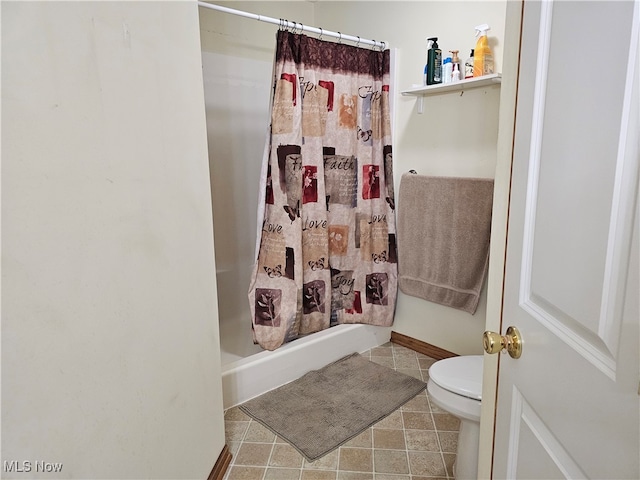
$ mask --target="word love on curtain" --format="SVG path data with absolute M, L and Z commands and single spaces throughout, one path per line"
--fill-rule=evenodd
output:
M 388 326 L 392 325 L 397 292 L 397 262 L 389 94 L 389 51 L 376 51 L 317 39 L 285 31 L 278 31 L 269 148 L 265 149 L 266 178 L 261 179 L 261 193 L 264 203 L 259 249 L 249 290 L 254 342 L 269 350 L 274 350 L 284 343 L 337 324 L 354 323 Z

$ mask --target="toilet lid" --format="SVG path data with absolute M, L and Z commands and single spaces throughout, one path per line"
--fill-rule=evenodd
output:
M 483 355 L 468 355 L 448 358 L 435 362 L 429 369 L 429 378 L 441 387 L 449 391 L 472 399 L 481 400 L 483 364 Z

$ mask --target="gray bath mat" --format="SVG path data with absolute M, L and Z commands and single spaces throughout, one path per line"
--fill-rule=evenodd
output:
M 425 382 L 370 361 L 354 353 L 324 367 L 306 374 L 294 381 L 268 392 L 241 405 L 240 409 L 288 442 L 311 462 L 330 452 L 394 411 L 426 388 Z

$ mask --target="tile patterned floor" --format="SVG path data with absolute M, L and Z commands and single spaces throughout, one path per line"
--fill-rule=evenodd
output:
M 431 403 L 425 390 L 398 410 L 334 451 L 313 462 L 309 462 L 291 446 L 235 407 L 225 411 L 226 440 L 233 456 L 232 462 L 225 476 L 225 480 L 418 480 L 453 479 L 452 467 L 455 460 L 459 423 L 457 418 L 443 411 Z M 427 381 L 429 366 L 436 360 L 398 345 L 389 343 L 361 354 L 375 362 Z

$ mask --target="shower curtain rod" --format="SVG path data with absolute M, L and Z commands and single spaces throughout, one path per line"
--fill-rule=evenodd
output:
M 345 40 L 356 42 L 358 45 L 363 44 L 372 46 L 384 50 L 387 46 L 387 42 L 365 39 L 357 36 L 345 35 L 339 32 L 330 31 L 315 27 L 308 26 L 301 23 L 289 21 L 285 19 L 278 19 L 266 16 L 250 13 L 200 1 L 198 1 L 198 6 L 232 14 L 278 25 L 283 28 L 288 28 L 319 34 L 321 38 L 324 35 Z

